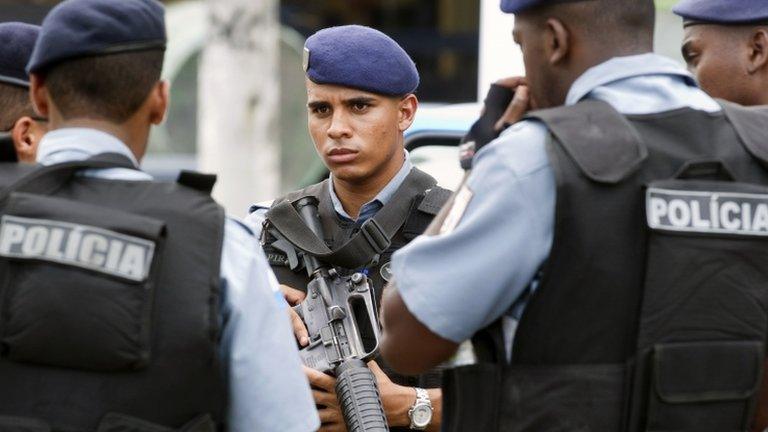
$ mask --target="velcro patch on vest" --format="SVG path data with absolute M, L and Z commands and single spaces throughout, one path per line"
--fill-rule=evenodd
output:
M 42 219 L 34 219 L 5 215 L 0 222 L 0 256 L 7 258 L 44 261 L 81 268 L 142 283 L 148 277 L 156 246 L 154 242 L 96 227 Z
M 646 198 L 647 225 L 653 229 L 680 232 L 686 232 L 710 234 L 724 234 L 746 236 L 768 236 L 768 194 L 672 190 L 655 188 L 648 188 Z

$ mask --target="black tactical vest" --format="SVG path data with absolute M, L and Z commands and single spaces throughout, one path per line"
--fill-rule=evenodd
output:
M 33 431 L 99 432 L 212 431 L 223 424 L 226 399 L 225 383 L 218 353 L 220 278 L 220 259 L 223 241 L 224 211 L 206 194 L 180 184 L 145 181 L 120 181 L 89 178 L 74 174 L 82 168 L 132 167 L 131 162 L 121 155 L 102 155 L 90 160 L 39 168 L 0 195 L 0 281 L 0 431 Z
M 511 365 L 506 361 L 498 323 L 474 338 L 482 363 L 453 370 L 445 377 L 446 430 L 631 432 L 638 431 L 743 431 L 749 429 L 761 375 L 768 327 L 768 112 L 725 104 L 725 113 L 711 114 L 686 108 L 660 114 L 623 117 L 605 102 L 587 101 L 575 106 L 536 112 L 529 116 L 544 122 L 552 134 L 547 149 L 557 182 L 555 237 L 549 260 L 541 271 L 541 283 L 524 311 L 515 336 Z
M 414 168 L 400 188 L 413 190 L 405 198 L 409 204 L 407 214 L 402 220 L 400 228 L 391 239 L 391 244 L 380 256 L 377 261 L 368 265 L 365 269 L 374 286 L 377 304 L 379 304 L 385 284 L 390 280 L 389 265 L 393 253 L 424 232 L 428 226 L 450 196 L 450 192 L 437 186 L 437 182 L 426 174 Z M 329 189 L 331 183 L 327 180 L 320 183 L 290 194 L 275 201 L 275 205 L 285 200 L 294 202 L 303 197 L 312 196 L 318 199 L 320 217 L 326 237 L 325 242 L 331 250 L 337 250 L 359 231 L 360 227 L 354 222 L 342 220 L 334 210 Z M 295 272 L 290 269 L 286 254 L 273 247 L 275 237 L 271 232 L 273 228 L 268 218 L 263 227 L 262 242 L 265 252 L 279 282 L 288 286 L 305 291 L 309 278 L 303 268 Z M 393 381 L 400 385 L 435 388 L 440 386 L 440 374 L 436 371 L 416 377 L 409 377 L 398 375 L 382 364 L 382 368 Z M 361 269 L 349 269 L 350 273 Z

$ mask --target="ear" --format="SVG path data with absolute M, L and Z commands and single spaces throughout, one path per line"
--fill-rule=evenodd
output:
M 414 121 L 418 107 L 418 98 L 413 94 L 409 94 L 400 101 L 398 105 L 399 114 L 398 125 L 400 132 L 403 132 L 410 128 Z
M 170 102 L 170 83 L 164 80 L 156 85 L 150 94 L 150 104 L 149 119 L 151 124 L 158 125 L 164 121 L 167 113 Z
M 749 55 L 748 72 L 752 74 L 758 71 L 765 69 L 768 64 L 768 29 L 764 28 L 758 28 L 752 32 L 749 43 Z
M 571 40 L 569 31 L 560 20 L 553 18 L 549 18 L 546 22 L 544 33 L 545 43 L 544 47 L 545 51 L 545 57 L 551 66 L 560 63 L 567 58 L 571 48 L 570 45 Z
M 17 120 L 11 132 L 18 160 L 23 163 L 34 163 L 36 160 L 37 149 L 39 140 L 42 138 L 43 132 L 37 126 L 36 122 L 28 116 L 24 116 Z
M 33 73 L 30 77 L 30 97 L 35 110 L 38 115 L 44 118 L 50 117 L 50 105 L 49 94 L 46 86 L 44 76 Z

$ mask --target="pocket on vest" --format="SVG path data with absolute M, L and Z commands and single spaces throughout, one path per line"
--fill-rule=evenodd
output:
M 62 199 L 15 192 L 0 210 L 0 335 L 4 357 L 12 361 L 95 371 L 121 371 L 141 369 L 149 363 L 151 351 L 151 327 L 156 276 L 165 227 L 162 221 L 128 213 Z
M 754 410 L 755 393 L 761 377 L 768 326 L 768 187 L 724 181 L 670 180 L 652 183 L 646 191 L 646 218 L 648 229 L 648 242 L 644 294 L 638 329 L 638 358 L 631 405 L 633 431 L 673 431 L 678 430 L 725 431 L 747 430 Z

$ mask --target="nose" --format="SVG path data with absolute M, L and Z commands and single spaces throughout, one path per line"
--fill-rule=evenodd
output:
M 340 140 L 346 138 L 351 138 L 352 134 L 351 128 L 348 121 L 346 114 L 337 110 L 333 115 L 330 126 L 327 132 L 329 138 L 336 140 Z

